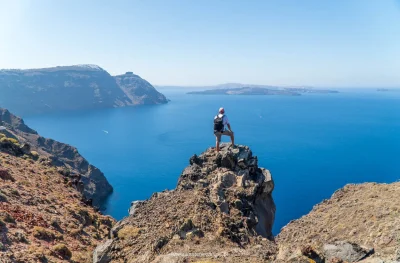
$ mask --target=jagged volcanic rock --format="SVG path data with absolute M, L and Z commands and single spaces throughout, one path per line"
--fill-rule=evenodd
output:
M 176 189 L 153 194 L 150 199 L 140 202 L 134 202 L 129 216 L 118 222 L 111 232 L 111 239 L 98 248 L 94 256 L 94 262 L 189 262 L 222 258 L 226 262 L 269 262 L 276 249 L 271 232 L 275 214 L 275 206 L 271 195 L 274 185 L 271 175 L 268 170 L 258 167 L 257 159 L 248 147 L 242 146 L 230 148 L 225 143 L 218 155 L 212 147 L 199 156 L 194 155 L 189 161 L 190 165 L 185 168 L 180 177 Z

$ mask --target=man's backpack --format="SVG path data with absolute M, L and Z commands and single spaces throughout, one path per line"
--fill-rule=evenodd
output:
M 219 115 L 217 115 L 214 119 L 214 132 L 222 132 L 224 128 L 223 119 L 224 116 L 219 117 Z

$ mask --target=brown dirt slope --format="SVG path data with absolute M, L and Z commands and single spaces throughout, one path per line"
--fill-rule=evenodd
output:
M 400 183 L 383 184 L 371 183 L 366 183 L 357 185 L 351 184 L 335 192 L 331 198 L 315 206 L 310 213 L 297 220 L 293 221 L 283 228 L 277 238 L 277 242 L 279 246 L 279 253 L 277 257 L 281 262 L 289 262 L 289 259 L 298 259 L 292 262 L 311 262 L 306 259 L 304 261 L 298 260 L 300 255 L 306 251 L 311 249 L 322 255 L 324 245 L 333 243 L 344 240 L 362 247 L 371 248 L 376 252 L 361 262 L 400 262 Z
M 0 152 L 0 262 L 91 262 L 91 253 L 93 249 L 108 233 L 113 223 L 113 219 L 98 213 L 93 208 L 82 203 L 80 193 L 70 185 L 67 178 L 61 175 L 51 163 L 48 158 L 40 157 L 36 160 L 26 157 L 17 157 L 7 153 Z

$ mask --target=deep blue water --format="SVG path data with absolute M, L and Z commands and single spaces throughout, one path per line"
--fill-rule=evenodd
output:
M 174 188 L 181 172 L 188 163 L 189 157 L 195 153 L 199 154 L 214 143 L 212 120 L 218 107 L 224 106 L 229 117 L 238 143 L 248 145 L 259 158 L 259 165 L 270 170 L 275 181 L 274 199 L 278 208 L 274 229 L 275 234 L 288 222 L 309 212 L 315 204 L 331 196 L 334 191 L 348 183 L 357 183 L 369 181 L 380 182 L 392 182 L 400 179 L 400 93 L 348 90 L 338 94 L 305 95 L 298 97 L 270 96 L 206 96 L 186 95 L 180 90 L 160 90 L 173 101 L 166 105 L 122 108 L 87 112 L 79 112 L 25 117 L 26 123 L 43 135 L 76 146 L 84 157 L 103 171 L 115 190 L 107 205 L 107 212 L 119 220 L 126 215 L 131 201 L 149 198 L 153 192 Z

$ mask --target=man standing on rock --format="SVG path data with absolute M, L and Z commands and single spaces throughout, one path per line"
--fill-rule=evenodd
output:
M 221 135 L 231 136 L 231 141 L 232 142 L 231 146 L 234 147 L 234 134 L 231 128 L 228 118 L 225 114 L 224 108 L 221 107 L 217 116 L 215 116 L 214 121 L 214 133 L 216 137 L 216 151 L 219 152 L 220 148 Z M 225 129 L 225 126 L 227 126 L 228 130 Z

